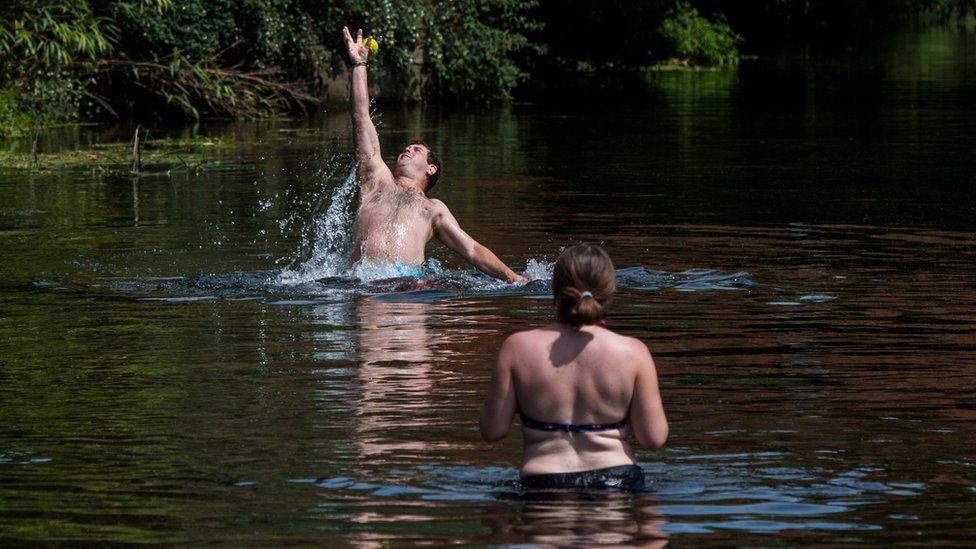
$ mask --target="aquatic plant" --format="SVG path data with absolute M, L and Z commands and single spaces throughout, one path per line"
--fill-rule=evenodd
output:
M 29 151 L 0 149 L 0 166 L 15 169 L 34 169 L 40 173 L 58 170 L 87 170 L 100 175 L 136 175 L 141 176 L 180 173 L 197 173 L 218 165 L 233 143 L 207 137 L 189 138 L 156 137 L 144 130 L 140 138 L 139 174 L 133 174 L 133 143 L 124 141 L 92 144 L 86 148 L 72 149 L 55 152 L 37 152 L 32 159 Z

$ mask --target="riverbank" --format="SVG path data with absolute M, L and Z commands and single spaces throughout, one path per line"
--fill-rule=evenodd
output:
M 468 1 L 419 5 L 402 0 L 376 5 L 349 4 L 319 9 L 292 2 L 226 5 L 218 0 L 119 0 L 112 2 L 49 0 L 25 2 L 19 0 L 0 6 L 0 135 L 34 135 L 37 129 L 73 121 L 144 121 L 161 118 L 194 120 L 203 118 L 248 119 L 284 114 L 305 114 L 341 96 L 345 90 L 346 52 L 338 31 L 345 25 L 363 29 L 379 41 L 379 50 L 370 58 L 374 97 L 411 102 L 437 101 L 482 104 L 510 100 L 519 86 L 549 70 L 582 65 L 638 68 L 672 56 L 699 65 L 734 63 L 742 40 L 720 13 L 702 14 L 686 0 L 667 1 L 653 8 L 599 7 L 609 20 L 641 23 L 633 29 L 609 29 L 605 36 L 617 36 L 616 56 L 607 56 L 595 42 L 593 51 L 577 51 L 561 37 L 575 34 L 575 20 L 567 19 L 566 10 L 552 0 L 506 0 L 490 3 Z

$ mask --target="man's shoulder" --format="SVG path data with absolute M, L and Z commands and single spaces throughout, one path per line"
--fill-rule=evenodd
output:
M 446 213 L 449 214 L 450 210 L 444 202 L 438 199 L 434 198 L 427 198 L 430 210 L 433 215 L 441 215 Z

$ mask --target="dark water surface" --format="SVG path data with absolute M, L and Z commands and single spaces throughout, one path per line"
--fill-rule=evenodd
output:
M 929 31 L 879 45 L 877 53 L 826 60 L 758 60 L 732 71 L 648 74 L 619 97 L 595 87 L 569 90 L 557 101 L 484 110 L 382 108 L 381 141 L 389 158 L 407 138 L 422 134 L 441 150 L 446 172 L 434 195 L 446 201 L 465 228 L 516 268 L 542 278 L 561 247 L 581 240 L 603 242 L 618 264 L 621 290 L 612 310 L 611 327 L 647 341 L 656 356 L 672 435 L 665 451 L 639 454 L 649 480 L 647 493 L 529 498 L 517 486 L 520 434 L 494 447 L 481 442 L 475 425 L 493 354 L 508 332 L 545 322 L 552 311 L 545 281 L 510 288 L 469 271 L 441 246 L 430 247 L 435 288 L 403 293 L 397 282 L 362 282 L 330 271 L 321 249 L 343 208 L 328 213 L 331 199 L 347 180 L 348 115 L 338 110 L 308 122 L 206 126 L 173 132 L 214 136 L 240 144 L 216 151 L 204 171 L 121 179 L 81 170 L 35 175 L 0 169 L 0 542 L 74 541 L 253 544 L 400 543 L 542 544 L 585 543 L 728 545 L 971 543 L 976 535 L 976 81 L 976 36 L 962 32 Z M 41 147 L 80 147 L 113 137 L 114 128 L 54 132 Z

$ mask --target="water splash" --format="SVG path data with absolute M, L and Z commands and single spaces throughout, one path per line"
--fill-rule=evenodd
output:
M 524 274 L 530 281 L 534 281 L 538 280 L 549 281 L 552 279 L 555 261 L 538 260 L 534 258 L 530 258 L 527 262 Z
M 314 209 L 310 230 L 304 232 L 299 253 L 295 261 L 279 273 L 275 280 L 277 284 L 291 285 L 300 284 L 326 278 L 348 275 L 348 266 L 347 262 L 350 230 L 353 218 L 351 204 L 358 188 L 355 162 L 349 162 L 347 177 L 333 190 L 327 210 L 322 214 L 317 213 L 322 203 L 322 198 Z M 334 160 L 332 170 L 325 170 L 323 177 L 324 182 L 328 181 L 339 166 Z M 297 267 L 293 265 L 302 257 L 307 257 Z
M 283 272 L 265 271 L 219 273 L 192 276 L 156 277 L 101 277 L 88 287 L 153 299 L 178 302 L 203 299 L 241 300 L 256 299 L 277 303 L 318 302 L 322 299 L 346 299 L 350 296 L 434 290 L 438 299 L 461 295 L 476 296 L 506 296 L 521 295 L 531 299 L 551 299 L 551 280 L 554 263 L 543 259 L 528 259 L 524 275 L 531 280 L 524 284 L 510 284 L 490 277 L 473 269 L 446 269 L 436 258 L 429 259 L 420 267 L 362 263 L 346 268 L 342 262 L 333 270 L 327 265 L 318 272 L 336 272 L 332 275 L 320 275 L 313 271 L 287 271 L 293 278 L 282 283 Z M 744 272 L 725 274 L 708 269 L 702 269 L 673 273 L 640 267 L 617 269 L 617 286 L 619 290 L 654 291 L 669 289 L 685 292 L 726 291 L 757 286 Z M 39 280 L 34 282 L 36 288 L 60 291 L 72 289 L 72 285 Z M 816 304 L 821 301 L 808 299 L 794 302 L 773 302 L 769 304 L 801 306 L 806 303 Z
M 335 155 L 322 172 L 323 185 L 327 185 L 335 173 L 345 166 L 347 173 L 341 184 L 335 187 L 329 196 L 327 210 L 320 214 L 327 193 L 323 192 L 312 209 L 311 218 L 301 230 L 302 237 L 297 256 L 269 282 L 282 286 L 298 286 L 329 279 L 355 279 L 365 283 L 405 277 L 438 277 L 443 271 L 440 262 L 431 258 L 421 266 L 407 266 L 398 264 L 362 261 L 350 266 L 348 259 L 354 215 L 352 206 L 359 184 L 356 174 L 357 163 L 353 160 L 344 161 L 347 157 Z M 278 222 L 282 229 L 296 222 L 300 219 L 293 215 Z M 397 225 L 397 241 L 402 243 L 407 228 Z

